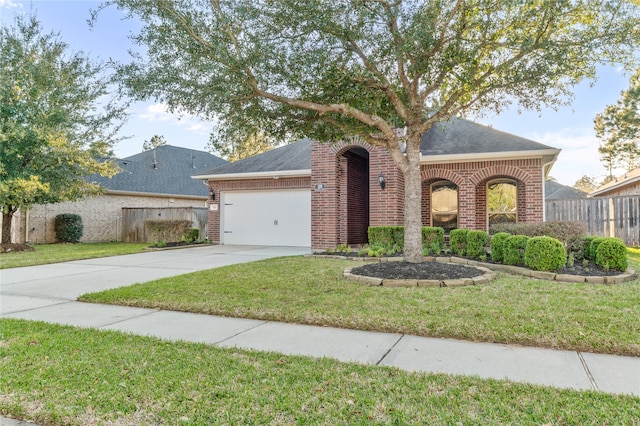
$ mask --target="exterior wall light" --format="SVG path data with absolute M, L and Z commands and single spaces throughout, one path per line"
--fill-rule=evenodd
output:
M 212 187 L 209 191 L 209 196 L 210 200 L 214 201 L 215 199 L 215 192 L 213 188 Z
M 382 172 L 380 172 L 380 174 L 378 176 L 378 182 L 380 186 L 381 189 L 384 190 L 386 185 L 385 177 L 384 176 Z

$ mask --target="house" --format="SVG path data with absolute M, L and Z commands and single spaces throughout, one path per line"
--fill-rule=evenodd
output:
M 549 179 L 545 181 L 545 201 L 555 200 L 578 199 L 587 198 L 588 194 L 575 188 L 568 186 L 564 185 Z
M 207 181 L 212 196 L 209 201 L 208 236 L 210 242 L 222 244 L 242 244 L 306 246 L 318 251 L 344 244 L 366 244 L 368 227 L 379 225 L 402 225 L 404 213 L 403 178 L 386 150 L 356 139 L 329 144 L 306 139 L 196 175 L 194 179 Z M 463 119 L 456 118 L 436 126 L 423 135 L 421 144 L 423 192 L 422 220 L 424 225 L 486 230 L 491 223 L 503 221 L 539 222 L 544 220 L 544 182 L 559 153 L 557 149 Z
M 81 242 L 121 241 L 123 237 L 122 232 L 122 208 L 169 208 L 192 207 L 205 208 L 208 197 L 208 187 L 202 182 L 191 179 L 192 175 L 224 165 L 229 162 L 207 152 L 165 145 L 124 158 L 114 160 L 121 171 L 111 178 L 95 175 L 87 179 L 106 188 L 106 194 L 73 202 L 37 205 L 30 210 L 16 215 L 14 225 L 14 242 L 45 243 L 55 242 L 54 220 L 56 215 L 63 213 L 79 214 L 83 220 L 84 233 Z
M 616 178 L 610 182 L 600 187 L 590 194 L 589 197 L 604 197 L 621 196 L 640 195 L 640 168 L 638 168 L 624 174 L 624 175 Z

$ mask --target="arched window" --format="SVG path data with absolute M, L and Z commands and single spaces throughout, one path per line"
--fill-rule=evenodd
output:
M 488 182 L 487 187 L 487 202 L 488 226 L 499 223 L 513 223 L 517 222 L 517 185 L 515 181 L 507 179 L 499 179 Z
M 447 233 L 451 230 L 457 228 L 458 224 L 458 188 L 453 182 L 447 181 L 440 181 L 431 185 L 431 225 L 444 228 Z

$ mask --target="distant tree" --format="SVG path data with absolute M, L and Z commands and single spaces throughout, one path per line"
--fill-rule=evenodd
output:
M 153 135 L 150 140 L 146 141 L 144 141 L 143 146 L 143 151 L 147 151 L 152 150 L 160 146 L 166 145 L 168 143 L 162 135 Z
M 240 134 L 235 137 L 229 138 L 228 134 L 222 134 L 216 132 L 212 133 L 208 146 L 212 151 L 217 153 L 222 157 L 232 162 L 258 154 L 268 151 L 274 147 L 273 141 L 269 141 L 263 134 L 254 131 L 249 133 Z
M 575 182 L 573 186 L 574 188 L 587 193 L 593 192 L 598 186 L 596 183 L 595 179 L 587 175 L 583 175 L 580 179 Z
M 111 149 L 125 113 L 125 107 L 107 99 L 113 90 L 101 64 L 94 63 L 80 53 L 69 53 L 66 44 L 61 41 L 56 33 L 45 34 L 35 17 L 18 16 L 13 25 L 0 28 L 0 205 L 2 209 L 2 243 L 11 243 L 12 218 L 19 208 L 28 209 L 33 205 L 79 199 L 85 196 L 100 193 L 102 188 L 85 180 L 88 175 L 98 174 L 109 176 L 116 172 L 116 166 L 103 158 L 113 155 Z
M 252 120 L 268 136 L 283 140 L 292 137 L 307 137 L 327 143 L 354 137 L 388 150 L 404 181 L 404 260 L 422 262 L 421 220 L 422 196 L 420 137 L 435 125 L 457 115 L 504 111 L 514 101 L 527 110 L 569 103 L 572 87 L 583 79 L 594 79 L 597 63 L 629 63 L 636 52 L 639 9 L 627 0 L 536 1 L 472 0 L 310 0 L 288 1 L 213 0 L 175 0 L 169 1 L 107 0 L 105 5 L 114 4 L 139 18 L 145 24 L 133 40 L 147 49 L 119 70 L 123 83 L 137 99 L 161 98 L 171 110 L 187 112 L 218 120 L 231 135 Z M 407 129 L 400 141 L 397 128 Z
M 601 160 L 612 177 L 614 168 L 622 167 L 629 171 L 640 166 L 640 69 L 631 77 L 629 88 L 621 93 L 621 97 L 616 104 L 607 106 L 604 111 L 596 116 L 594 120 L 594 126 L 597 137 L 601 139 L 602 143 L 599 149 Z

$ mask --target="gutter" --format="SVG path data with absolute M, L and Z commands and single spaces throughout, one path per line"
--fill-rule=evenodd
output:
M 113 190 L 107 190 L 105 194 L 114 195 L 142 196 L 149 197 L 171 198 L 182 199 L 198 199 L 207 200 L 207 195 L 195 195 L 173 194 L 154 193 L 144 192 L 127 191 Z
M 192 179 L 213 180 L 227 180 L 250 179 L 276 179 L 288 177 L 306 177 L 311 176 L 311 169 L 303 169 L 299 170 L 268 171 L 258 172 L 235 173 L 221 174 L 201 175 L 191 176 Z
M 539 150 L 517 151 L 478 153 L 451 154 L 443 155 L 423 155 L 421 152 L 421 164 L 433 164 L 446 163 L 482 161 L 519 159 L 528 158 L 535 158 L 540 157 L 551 156 L 555 159 L 551 162 L 556 162 L 557 157 L 561 150 L 560 149 L 550 148 L 551 149 Z

